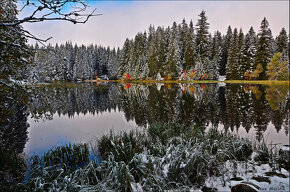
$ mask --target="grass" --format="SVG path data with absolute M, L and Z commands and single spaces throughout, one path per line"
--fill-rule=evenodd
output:
M 272 85 L 287 85 L 289 86 L 290 81 L 286 81 L 272 80 L 225 80 L 227 81 L 223 81 L 226 83 L 237 84 L 257 84 Z
M 61 81 L 57 82 L 45 83 L 40 83 L 34 85 L 38 88 L 78 88 L 82 87 L 82 83 L 72 82 Z
M 65 164 L 66 167 L 72 169 L 76 169 L 85 165 L 89 162 L 89 149 L 88 144 L 67 144 L 69 145 L 55 147 L 44 154 L 41 158 L 38 156 L 34 156 L 30 158 L 30 164 L 32 169 L 37 168 L 34 166 L 46 167 L 59 165 L 60 166 Z
M 289 85 L 289 83 L 290 81 L 270 80 L 227 80 L 223 81 L 211 80 L 164 80 L 160 81 L 152 80 L 123 80 L 125 81 L 119 80 L 97 80 L 99 81 L 93 80 L 87 80 L 84 82 L 117 82 L 122 83 L 120 82 L 135 83 L 164 83 L 168 84 L 175 83 L 193 83 L 200 84 L 205 83 L 203 84 L 216 83 L 220 83 L 239 84 L 255 84 L 274 85 Z
M 98 142 L 97 150 L 102 159 L 102 163 L 97 159 L 90 161 L 88 159 L 88 146 L 84 145 L 71 145 L 57 148 L 50 151 L 41 158 L 34 157 L 32 169 L 30 179 L 24 183 L 17 186 L 18 190 L 37 191 L 139 191 L 187 190 L 202 187 L 207 177 L 212 176 L 220 176 L 222 170 L 225 170 L 225 163 L 228 161 L 239 162 L 237 161 L 248 162 L 254 150 L 257 154 L 256 162 L 280 164 L 283 166 L 289 164 L 289 154 L 283 154 L 280 158 L 279 153 L 274 153 L 264 144 L 255 144 L 246 139 L 241 138 L 235 135 L 221 132 L 215 129 L 211 129 L 207 132 L 195 126 L 187 127 L 177 124 L 156 124 L 150 126 L 147 130 L 116 134 L 112 133 L 101 138 Z

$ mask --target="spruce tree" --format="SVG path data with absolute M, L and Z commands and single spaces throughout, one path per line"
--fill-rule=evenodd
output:
M 185 65 L 183 69 L 187 70 L 192 69 L 195 65 L 195 56 L 194 47 L 195 49 L 194 40 L 194 33 L 193 24 L 191 20 L 189 27 L 189 28 L 186 33 L 185 44 L 185 48 L 184 57 Z
M 222 40 L 221 33 L 218 31 L 217 31 L 212 39 L 211 53 L 210 58 L 210 62 L 209 68 L 207 74 L 208 72 L 208 78 L 206 79 L 217 80 L 219 77 L 219 65 L 221 54 L 221 46 Z
M 141 72 L 140 77 L 141 79 L 145 79 L 148 78 L 149 74 L 149 68 L 148 64 L 147 55 L 146 56 L 147 52 L 146 50 L 147 48 L 147 34 L 148 33 L 144 32 L 142 38 L 140 49 L 140 56 L 138 61 L 140 64 L 139 63 L 140 69 L 140 74 Z
M 218 31 L 216 32 L 215 32 L 213 37 L 212 40 L 210 54 L 210 60 L 213 60 L 215 58 L 219 58 L 221 55 L 222 41 L 222 37 L 220 32 Z
M 239 47 L 238 43 L 239 41 L 237 29 L 235 27 L 233 34 L 230 46 L 228 58 L 227 62 L 226 75 L 226 79 L 229 80 L 234 80 L 238 79 L 238 75 L 239 53 Z
M 229 26 L 227 30 L 227 33 L 223 39 L 221 55 L 220 65 L 220 69 L 219 72 L 221 76 L 227 75 L 226 74 L 226 68 L 229 51 L 230 45 L 231 44 L 232 32 L 231 26 Z
M 157 57 L 158 63 L 157 62 L 158 67 L 158 73 L 159 73 L 163 74 L 163 69 L 165 65 L 166 61 L 166 39 L 165 35 L 164 28 L 158 27 L 156 31 L 157 41 L 158 39 L 157 52 L 158 53 L 157 55 L 158 59 Z
M 285 29 L 286 28 L 282 28 L 282 29 L 276 39 L 277 48 L 276 52 L 277 52 L 283 53 L 283 57 L 285 61 L 286 60 L 288 55 L 288 38 L 287 33 Z
M 178 42 L 178 33 L 177 26 L 176 22 L 174 22 L 171 31 L 171 33 L 169 42 L 168 53 L 166 61 L 165 71 L 165 75 L 170 76 L 174 78 L 178 77 L 179 73 L 183 70 L 182 69 L 180 58 L 180 52 Z
M 242 59 L 242 51 L 244 47 L 244 35 L 242 30 L 241 28 L 239 32 L 238 43 L 238 64 L 237 79 L 242 79 L 244 78 L 244 74 L 245 72 L 242 66 L 243 66 Z
M 158 38 L 155 30 L 154 27 L 150 26 L 149 30 L 148 43 L 149 44 L 148 57 L 149 75 L 150 77 L 155 78 L 156 78 L 157 74 L 159 70 L 158 65 Z
M 110 51 L 110 53 L 109 57 L 108 66 L 109 78 L 112 79 L 116 79 L 116 75 L 118 74 L 116 74 L 118 66 L 117 65 L 117 54 L 115 49 L 114 47 L 112 51 Z
M 131 52 L 131 44 L 129 39 L 127 38 L 124 43 L 123 48 L 121 52 L 120 61 L 120 66 L 118 74 L 120 78 L 121 76 L 122 78 L 123 73 L 128 72 L 127 69 L 128 64 L 129 64 Z
M 194 69 L 195 72 L 194 79 L 199 80 L 200 80 L 205 73 L 206 70 L 205 67 L 204 63 L 202 62 L 200 57 L 201 56 L 197 55 L 196 62 Z
M 199 15 L 200 19 L 199 17 L 197 24 L 196 25 L 196 37 L 195 42 L 196 54 L 199 55 L 202 62 L 209 56 L 209 52 L 208 47 L 210 43 L 209 40 L 209 33 L 208 31 L 209 27 L 209 23 L 207 22 L 207 18 L 205 15 L 205 11 L 202 11 Z
M 187 38 L 188 26 L 185 20 L 186 19 L 183 19 L 181 25 L 179 25 L 179 35 L 178 39 L 179 37 L 180 55 L 180 60 L 182 65 L 182 69 L 185 69 L 186 65 L 185 56 L 186 43 L 187 39 L 185 38 Z
M 269 28 L 269 24 L 266 18 L 264 18 L 261 23 L 260 29 L 258 35 L 258 39 L 256 56 L 255 61 L 255 67 L 257 67 L 259 63 L 262 67 L 262 71 L 259 76 L 258 79 L 263 80 L 267 79 L 266 74 L 266 69 L 267 65 L 270 61 L 272 56 L 271 49 L 272 51 L 272 34 L 270 29 Z
M 146 50 L 145 52 L 146 46 L 146 33 L 138 33 L 135 38 L 133 45 L 132 53 L 130 62 L 132 63 L 130 64 L 129 65 L 131 70 L 130 75 L 132 76 L 136 79 L 143 78 L 147 77 L 147 76 L 146 72 L 144 75 L 143 70 L 145 65 L 146 59 L 145 61 L 145 56 Z
M 257 37 L 253 28 L 252 26 L 247 34 L 246 33 L 244 45 L 241 51 L 241 55 L 242 53 L 240 68 L 241 74 L 245 75 L 246 72 L 251 73 L 254 71 L 254 62 L 256 53 L 256 49 Z
M 71 42 L 67 42 L 66 45 L 66 49 L 68 50 L 67 61 L 67 70 L 68 68 L 67 76 L 67 80 L 72 81 L 73 79 L 73 69 L 75 62 L 75 54 L 73 46 Z
M 131 76 L 135 78 L 136 80 L 140 74 L 138 73 L 138 69 L 136 68 L 140 68 L 139 67 L 137 63 L 139 59 L 140 54 L 139 52 L 141 41 L 141 37 L 142 35 L 143 34 L 139 33 L 135 36 L 135 38 L 133 42 L 132 52 L 129 64 L 128 63 L 129 67 L 130 71 L 129 70 L 130 76 Z

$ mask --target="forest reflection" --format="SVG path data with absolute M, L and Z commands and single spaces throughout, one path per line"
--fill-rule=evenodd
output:
M 83 83 L 78 84 L 69 84 L 69 86 L 60 84 L 39 85 L 30 90 L 30 94 L 19 86 L 16 91 L 11 91 L 6 88 L 0 93 L 1 108 L 0 123 L 0 156 L 1 170 L 6 176 L 0 178 L 0 183 L 4 183 L 11 180 L 10 178 L 15 178 L 15 182 L 23 180 L 25 166 L 22 154 L 28 139 L 28 118 L 29 114 L 36 121 L 48 121 L 53 120 L 53 115 L 66 116 L 70 118 L 80 114 L 84 115 L 89 114 L 96 116 L 101 113 L 122 112 L 127 121 L 134 121 L 138 126 L 143 127 L 156 123 L 165 123 L 172 122 L 182 124 L 186 126 L 196 125 L 204 129 L 211 126 L 216 127 L 221 127 L 226 131 L 237 131 L 242 128 L 248 133 L 252 130 L 257 140 L 261 141 L 266 130 L 274 125 L 276 132 L 288 136 L 289 126 L 290 99 L 288 86 L 283 86 L 235 84 L 228 84 L 224 85 L 216 84 L 153 84 L 107 83 L 103 84 Z
M 124 112 L 127 121 L 134 120 L 138 126 L 146 126 L 155 123 L 164 123 L 173 122 L 190 126 L 194 124 L 200 127 L 204 127 L 211 126 L 215 127 L 222 125 L 224 129 L 233 131 L 243 128 L 248 132 L 254 128 L 256 135 L 256 139 L 260 141 L 269 124 L 272 123 L 278 132 L 282 129 L 288 136 L 289 124 L 289 110 L 290 106 L 289 97 L 289 90 L 287 86 L 280 85 L 276 86 L 266 85 L 229 84 L 222 86 L 218 84 L 131 84 L 127 83 L 123 84 L 117 83 L 95 84 L 86 83 L 84 84 L 78 84 L 72 88 L 67 88 L 60 86 L 41 86 L 35 89 L 32 94 L 32 102 L 29 109 L 33 117 L 37 119 L 44 119 L 48 120 L 52 119 L 54 114 L 65 115 L 71 117 L 78 114 L 91 114 L 96 115 L 105 111 L 120 111 Z

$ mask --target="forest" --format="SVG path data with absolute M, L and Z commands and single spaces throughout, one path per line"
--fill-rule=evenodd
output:
M 57 80 L 66 80 L 70 81 L 94 79 L 100 77 L 107 79 L 122 79 L 127 74 L 127 78 L 142 80 L 180 79 L 185 80 L 219 80 L 219 76 L 225 76 L 227 80 L 288 80 L 289 43 L 286 29 L 282 28 L 278 36 L 274 39 L 266 17 L 262 20 L 260 28 L 257 34 L 252 26 L 245 35 L 242 29 L 233 28 L 229 26 L 225 35 L 218 31 L 213 34 L 209 33 L 209 25 L 204 11 L 201 11 L 196 26 L 191 19 L 189 24 L 184 20 L 178 25 L 175 21 L 171 27 L 155 27 L 151 25 L 148 30 L 143 33 L 138 33 L 134 39 L 126 39 L 122 48 L 113 48 L 94 45 L 89 46 L 73 44 L 69 42 L 60 45 L 41 47 L 37 44 L 32 47 L 35 52 L 33 64 L 28 66 L 22 72 L 26 76 L 25 78 L 33 82 L 39 82 Z

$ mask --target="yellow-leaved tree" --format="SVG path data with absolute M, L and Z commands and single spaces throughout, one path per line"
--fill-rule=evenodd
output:
M 251 74 L 251 79 L 258 79 L 260 75 L 263 71 L 263 68 L 261 64 L 258 64 L 256 68 L 253 72 L 253 74 Z
M 282 53 L 278 52 L 277 54 L 276 52 L 270 62 L 267 66 L 267 70 L 266 73 L 270 81 L 271 80 L 289 80 L 288 62 L 288 61 L 283 60 Z

